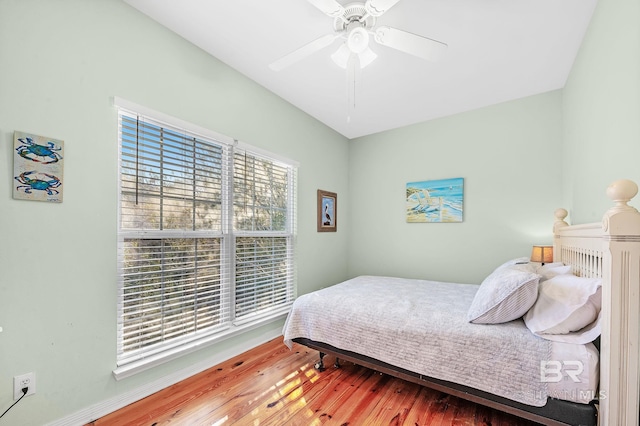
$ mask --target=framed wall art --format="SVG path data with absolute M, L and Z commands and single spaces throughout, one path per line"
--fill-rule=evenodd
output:
M 413 223 L 454 222 L 463 222 L 463 178 L 450 178 L 452 179 L 432 180 L 428 181 L 412 182 L 406 184 L 406 222 Z
M 317 190 L 317 232 L 337 232 L 337 194 L 332 192 Z
M 64 142 L 61 140 L 15 131 L 14 136 L 14 165 L 13 198 L 23 200 L 44 201 L 58 203 L 63 202 L 63 172 Z

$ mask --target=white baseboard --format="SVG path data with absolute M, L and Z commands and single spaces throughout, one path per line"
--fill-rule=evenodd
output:
M 76 425 L 81 426 L 100 418 L 163 389 L 219 364 L 271 340 L 281 335 L 281 330 L 274 330 L 258 337 L 245 341 L 240 345 L 221 352 L 217 354 L 213 357 L 193 365 L 140 387 L 124 393 L 115 397 L 93 405 L 68 416 L 47 424 L 47 426 L 72 426 Z

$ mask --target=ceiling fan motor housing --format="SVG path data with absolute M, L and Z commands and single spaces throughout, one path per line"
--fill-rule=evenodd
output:
M 334 19 L 334 30 L 337 32 L 349 31 L 356 27 L 361 27 L 365 29 L 370 29 L 375 25 L 376 19 L 374 16 L 367 14 L 364 3 L 358 2 L 350 3 L 344 6 L 344 13 Z

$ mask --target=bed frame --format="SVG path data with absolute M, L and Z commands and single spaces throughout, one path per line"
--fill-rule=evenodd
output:
M 561 209 L 555 210 L 556 221 L 554 225 L 554 261 L 560 261 L 572 266 L 573 273 L 579 276 L 602 278 L 603 288 L 602 313 L 602 331 L 600 341 L 600 378 L 599 401 L 587 405 L 549 398 L 545 407 L 533 407 L 457 384 L 428 377 L 352 352 L 342 350 L 323 343 L 301 338 L 292 340 L 320 352 L 320 361 L 315 365 L 318 370 L 324 370 L 323 359 L 327 353 L 335 357 L 337 368 L 340 360 L 348 361 L 465 399 L 547 425 L 567 425 L 604 426 L 639 425 L 640 371 L 640 213 L 626 203 L 638 193 L 638 186 L 630 180 L 619 180 L 607 187 L 607 196 L 616 204 L 605 213 L 602 223 L 569 226 L 565 220 L 568 211 Z

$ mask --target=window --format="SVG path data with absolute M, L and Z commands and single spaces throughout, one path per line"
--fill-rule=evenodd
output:
M 149 362 L 179 353 L 193 346 L 242 330 L 286 313 L 295 296 L 294 249 L 295 239 L 296 165 L 207 131 L 187 130 L 166 121 L 120 109 L 119 113 L 120 181 L 119 231 L 118 366 Z

